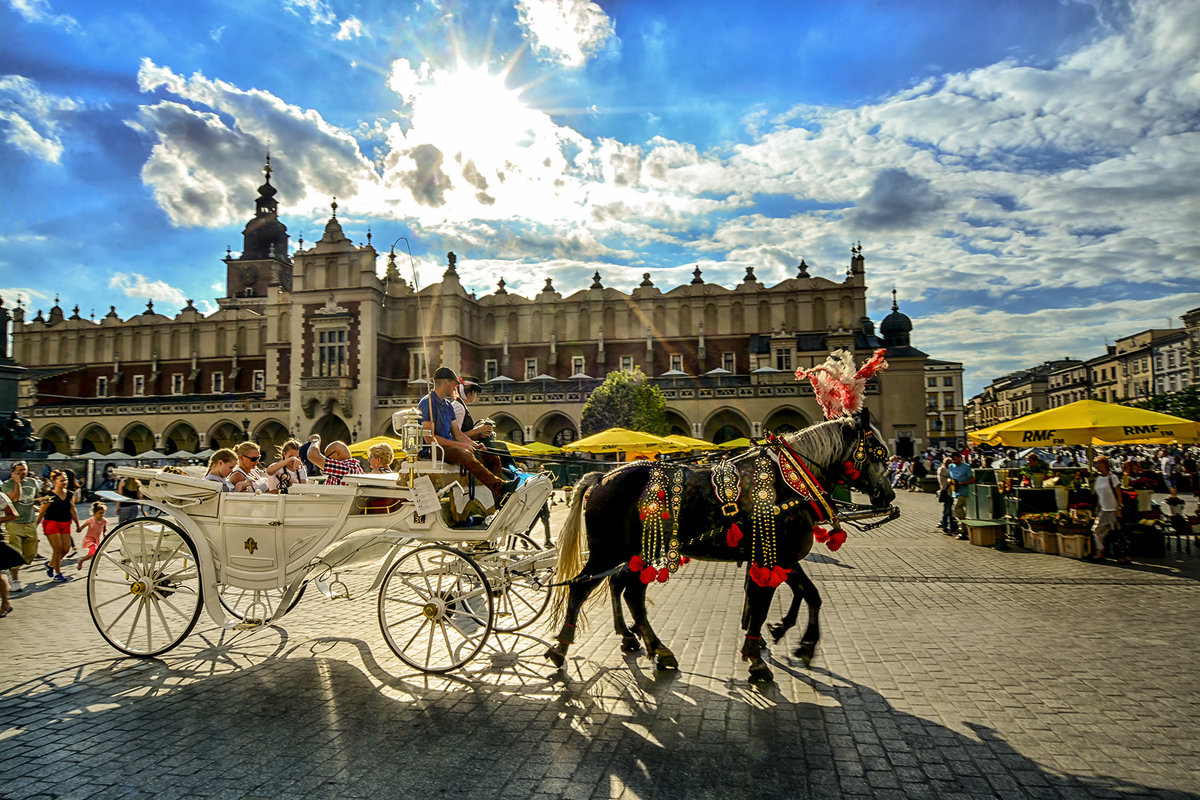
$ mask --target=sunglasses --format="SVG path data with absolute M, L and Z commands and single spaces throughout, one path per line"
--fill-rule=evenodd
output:
M 258 462 L 261 458 L 261 455 L 256 455 L 254 456 L 242 456 L 242 457 L 254 462 Z

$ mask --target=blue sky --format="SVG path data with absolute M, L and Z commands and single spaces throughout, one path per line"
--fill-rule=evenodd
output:
M 510 290 L 532 297 L 550 275 L 563 294 L 585 287 L 597 268 L 608 285 L 632 289 L 645 271 L 664 290 L 687 281 L 698 264 L 707 280 L 733 286 L 751 265 L 767 284 L 790 277 L 802 257 L 817 275 L 838 279 L 859 240 L 867 257 L 870 314 L 878 321 L 887 313 L 893 287 L 915 324 L 914 343 L 935 357 L 966 362 L 968 393 L 1001 374 L 1048 358 L 1096 356 L 1114 337 L 1170 323 L 1200 302 L 1200 5 L 1190 0 L 1101 0 L 720 2 L 541 0 L 394 3 L 312 0 L 79 3 L 62 0 L 0 0 L 0 25 L 8 33 L 0 64 L 0 293 L 10 306 L 20 296 L 31 310 L 79 305 L 83 315 L 178 309 L 190 298 L 209 311 L 222 293 L 224 248 L 238 250 L 269 146 L 284 220 L 293 238 L 318 239 L 334 194 L 347 235 L 383 250 L 400 235 L 411 240 L 422 284 L 438 278 L 452 249 L 467 288 L 484 295 L 502 275 Z

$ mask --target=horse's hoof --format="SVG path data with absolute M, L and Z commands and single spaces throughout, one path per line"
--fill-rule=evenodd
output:
M 563 667 L 565 663 L 565 655 L 552 647 L 545 652 L 544 656 L 557 668 Z
M 661 671 L 677 671 L 679 667 L 676 657 L 670 652 L 658 654 L 656 660 L 656 668 Z
M 749 671 L 750 675 L 749 679 L 751 683 L 759 684 L 773 682 L 773 673 L 765 662 L 757 661 L 751 664 Z
M 640 652 L 641 646 L 637 638 L 633 636 L 624 636 L 622 640 L 620 648 L 623 653 L 631 654 Z
M 768 625 L 768 630 L 774 642 L 779 642 L 781 638 L 785 635 L 787 631 L 791 626 L 782 623 L 770 625 Z
M 806 667 L 809 666 L 815 654 L 816 642 L 808 641 L 802 641 L 799 647 L 794 651 L 794 655 L 803 661 Z

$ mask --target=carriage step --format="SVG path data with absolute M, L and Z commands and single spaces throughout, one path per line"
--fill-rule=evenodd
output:
M 344 582 L 335 575 L 332 580 L 326 580 L 324 575 L 313 580 L 318 590 L 328 599 L 344 599 L 348 600 L 352 599 L 348 588 Z

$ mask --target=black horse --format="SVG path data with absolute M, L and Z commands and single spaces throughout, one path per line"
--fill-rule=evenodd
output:
M 873 509 L 885 510 L 895 498 L 884 469 L 887 453 L 865 412 L 821 423 L 800 432 L 774 438 L 718 465 L 684 466 L 661 462 L 635 462 L 606 473 L 588 473 L 576 483 L 569 515 L 560 537 L 555 612 L 563 627 L 546 655 L 557 667 L 563 666 L 585 600 L 599 583 L 609 578 L 615 625 L 624 652 L 639 652 L 638 635 L 661 670 L 678 669 L 677 659 L 652 630 L 647 618 L 645 596 L 647 582 L 667 579 L 686 558 L 749 562 L 742 624 L 746 634 L 742 650 L 753 681 L 770 681 L 773 675 L 763 659 L 761 633 L 776 586 L 783 580 L 809 605 L 809 621 L 797 654 L 810 660 L 819 638 L 820 593 L 800 565 L 814 544 L 814 526 L 830 513 L 828 490 L 842 482 L 869 495 Z M 626 626 L 619 601 L 623 596 L 633 616 L 633 629 Z M 589 556 L 582 565 L 582 538 L 586 529 Z

